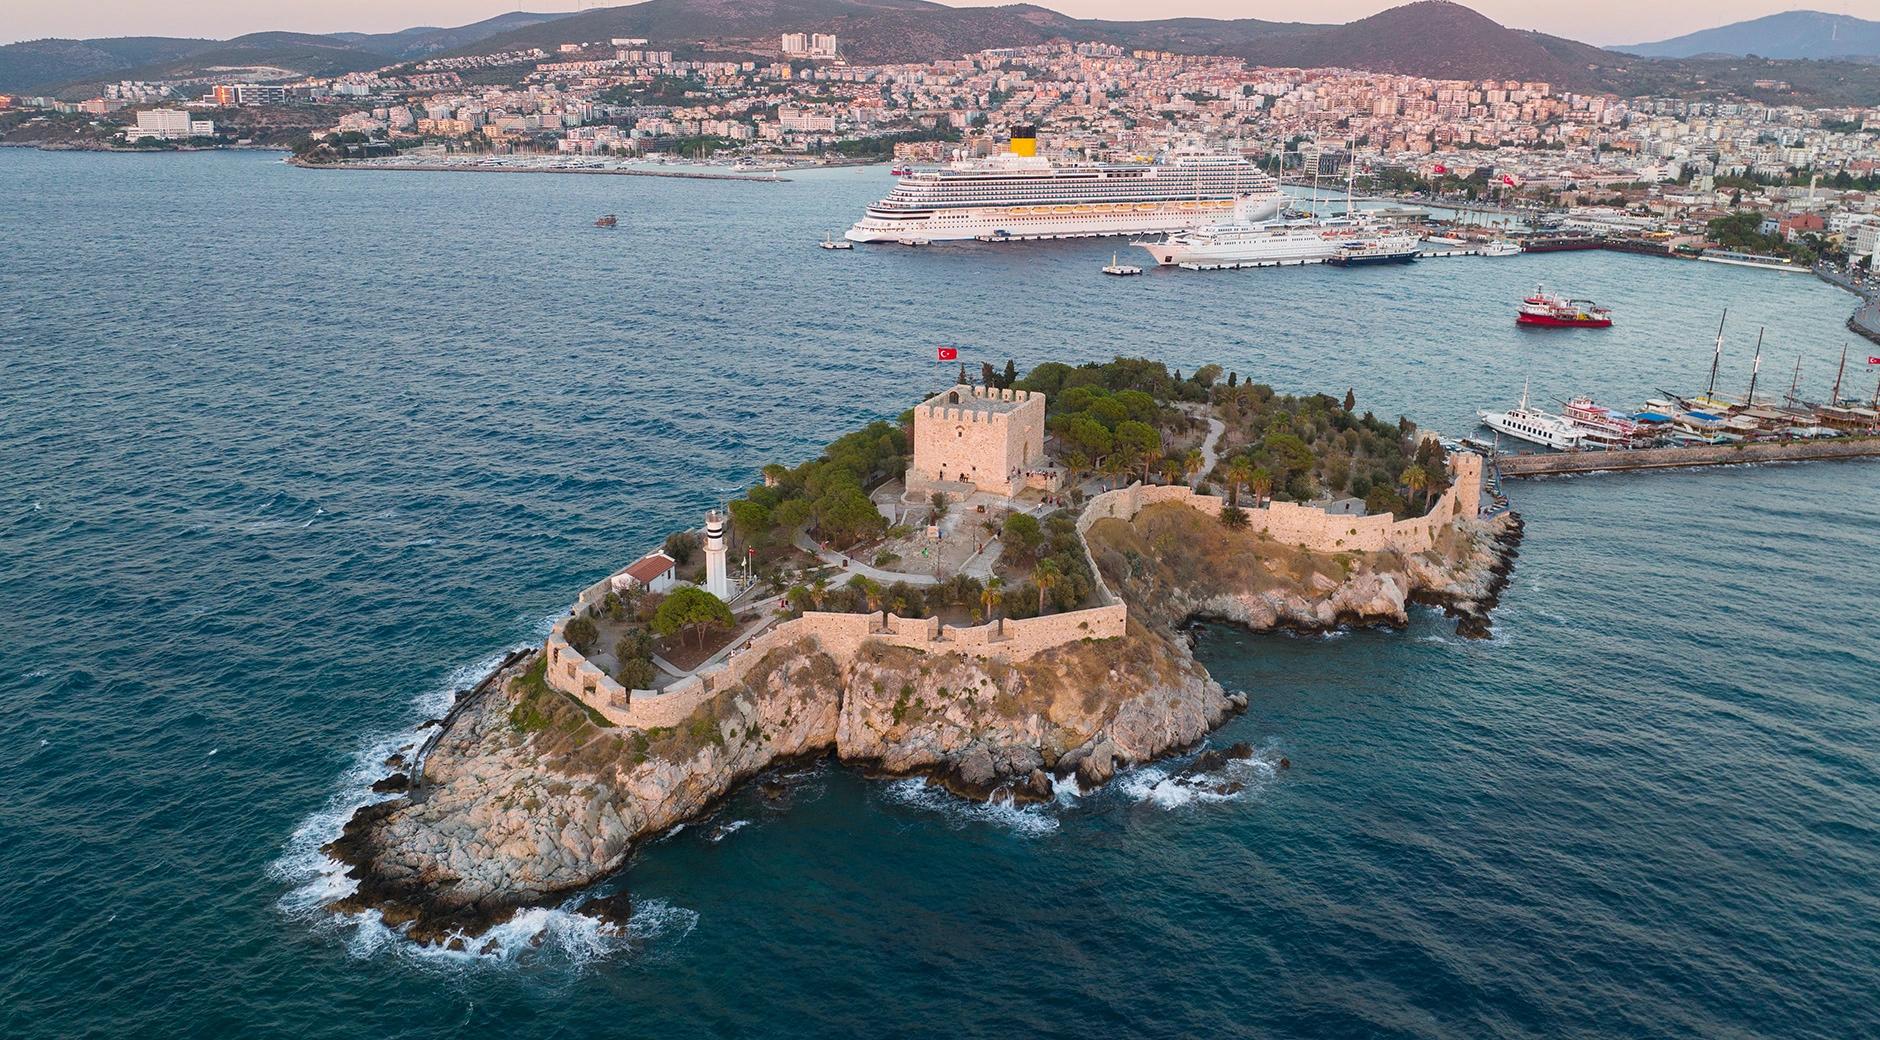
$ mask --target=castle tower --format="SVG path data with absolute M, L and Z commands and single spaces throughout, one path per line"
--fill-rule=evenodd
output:
M 725 534 L 725 515 L 714 510 L 706 513 L 704 549 L 706 559 L 706 588 L 711 594 L 729 604 L 731 597 L 727 565 L 727 544 Z

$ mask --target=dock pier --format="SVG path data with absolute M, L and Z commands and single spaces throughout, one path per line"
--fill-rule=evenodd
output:
M 1665 469 L 1791 461 L 1812 461 L 1880 457 L 1880 436 L 1816 440 L 1617 450 L 1499 455 L 1495 461 L 1500 477 L 1505 478 Z

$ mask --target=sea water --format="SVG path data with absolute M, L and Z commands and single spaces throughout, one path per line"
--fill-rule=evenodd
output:
M 1756 328 L 1767 326 L 1762 386 L 1781 393 L 1799 354 L 1805 394 L 1825 397 L 1853 298 L 1807 277 L 1603 253 L 1103 278 L 1114 241 L 817 250 L 892 183 L 882 167 L 795 174 L 785 183 L 301 171 L 264 154 L 82 155 L 3 150 L 0 165 L 0 935 L 0 1035 L 404 1037 L 520 1032 L 556 1036 L 948 1036 L 1855 1037 L 1880 1033 L 1880 712 L 1873 596 L 1878 465 L 1847 463 L 1578 478 L 1512 485 L 1530 530 L 1491 641 L 1460 641 L 1443 618 L 1417 611 L 1408 630 L 1296 639 L 1204 629 L 1197 652 L 1251 707 L 1212 739 L 1255 746 L 1230 795 L 1180 782 L 1177 760 L 1035 807 L 974 804 L 827 765 L 800 770 L 775 800 L 750 792 L 640 852 L 623 879 L 637 906 L 625 938 L 552 906 L 505 925 L 491 956 L 418 950 L 379 926 L 319 909 L 348 884 L 318 852 L 420 723 L 509 648 L 538 641 L 574 591 L 749 482 L 764 461 L 794 462 L 865 419 L 894 416 L 955 373 L 933 350 L 954 345 L 970 366 L 1147 355 L 1189 371 L 1210 361 L 1286 391 L 1355 391 L 1361 408 L 1462 435 L 1480 408 L 1587 393 L 1614 405 L 1703 385 L 1719 313 L 1730 308 L 1721 390 L 1744 390 Z M 1613 307 L 1618 326 L 1603 334 L 1517 331 L 1512 306 L 1536 282 Z

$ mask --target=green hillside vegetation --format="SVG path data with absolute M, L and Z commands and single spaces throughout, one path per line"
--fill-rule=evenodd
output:
M 1377 419 L 1371 412 L 1355 413 L 1355 398 L 1349 391 L 1343 401 L 1326 394 L 1296 396 L 1279 394 L 1264 384 L 1241 383 L 1231 375 L 1229 383 L 1214 387 L 1215 412 L 1228 426 L 1221 462 L 1214 473 L 1235 506 L 1242 488 L 1253 494 L 1255 506 L 1268 499 L 1306 502 L 1324 496 L 1362 498 L 1369 513 L 1392 512 L 1400 516 L 1421 515 L 1448 485 L 1443 450 L 1436 440 L 1419 438 L 1407 418 L 1393 422 Z
M 806 524 L 813 535 L 833 545 L 844 546 L 881 534 L 887 524 L 866 493 L 876 485 L 905 471 L 908 448 L 907 436 L 901 425 L 878 420 L 831 443 L 820 458 L 791 469 L 775 464 L 764 467 L 766 483 L 750 488 L 743 497 L 730 503 L 729 509 L 736 533 L 752 546 L 765 546 Z

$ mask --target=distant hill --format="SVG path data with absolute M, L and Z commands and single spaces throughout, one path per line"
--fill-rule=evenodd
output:
M 0 91 L 27 91 L 49 89 L 76 79 L 179 58 L 215 43 L 209 40 L 154 37 L 126 37 L 88 40 L 47 39 L 0 46 Z
M 995 47 L 1034 45 L 1060 39 L 1107 42 L 1123 46 L 1240 56 L 1261 64 L 1284 66 L 1343 66 L 1430 76 L 1518 78 L 1587 83 L 1586 56 L 1615 57 L 1585 44 L 1508 29 L 1464 6 L 1442 0 L 1423 0 L 1345 25 L 1192 18 L 1140 21 L 1077 19 L 1029 3 L 990 8 L 952 8 L 922 0 L 651 0 L 630 6 L 595 9 L 551 24 L 526 28 L 482 41 L 472 50 L 507 49 L 626 35 L 645 37 L 667 45 L 730 50 L 742 45 L 774 51 L 779 33 L 794 31 L 835 32 L 849 60 L 860 63 L 928 61 Z
M 1825 59 L 1859 57 L 1880 59 L 1880 22 L 1815 11 L 1791 11 L 1705 30 L 1662 41 L 1612 48 L 1619 51 L 1649 57 L 1687 58 L 1705 56 L 1756 56 L 1780 59 Z
M 518 11 L 499 15 L 486 20 L 454 28 L 420 27 L 384 34 L 350 33 L 330 34 L 335 38 L 368 50 L 389 54 L 401 60 L 416 60 L 471 46 L 487 38 L 530 26 L 567 18 L 568 12 L 536 13 Z
M 1336 66 L 1441 78 L 1485 78 L 1543 80 L 1555 83 L 1589 85 L 1596 79 L 1586 67 L 1615 57 L 1597 48 L 1569 40 L 1507 28 L 1465 6 L 1443 0 L 1422 0 L 1349 23 L 1271 35 L 1229 48 L 1229 52 L 1259 64 L 1313 67 Z
M 1254 64 L 1285 67 L 1344 67 L 1440 78 L 1542 80 L 1580 90 L 1712 98 L 1737 95 L 1782 104 L 1873 104 L 1880 101 L 1880 62 L 1778 60 L 1780 34 L 1757 26 L 1810 24 L 1834 17 L 1803 12 L 1781 15 L 1680 38 L 1686 40 L 1744 30 L 1763 59 L 1645 56 L 1606 50 L 1572 40 L 1504 26 L 1456 2 L 1421 0 L 1343 25 L 1193 18 L 1130 21 L 1078 19 L 1032 4 L 957 9 L 927 0 L 647 0 L 641 3 L 562 15 L 514 13 L 455 28 L 418 27 L 395 33 L 257 33 L 227 41 L 138 38 L 110 40 L 40 40 L 0 47 L 0 91 L 84 93 L 117 78 L 176 79 L 218 67 L 273 66 L 304 74 L 335 74 L 439 55 L 478 54 L 636 36 L 684 54 L 775 54 L 783 32 L 834 32 L 851 63 L 920 62 L 963 56 L 980 50 L 1071 40 L 1189 53 L 1239 56 Z M 1880 24 L 1841 17 L 1827 31 L 1831 44 L 1880 54 L 1880 44 L 1860 43 Z M 1691 46 L 1711 51 L 1724 46 L 1714 39 Z
M 308 75 L 327 75 L 374 68 L 464 48 L 491 36 L 568 16 L 517 12 L 454 28 L 421 27 L 385 34 L 343 33 L 325 35 L 282 32 L 255 33 L 225 41 L 152 37 L 137 37 L 87 40 L 45 39 L 0 46 L 0 92 L 52 92 L 68 86 L 91 86 L 120 79 L 153 79 L 185 77 L 218 67 L 270 66 Z

